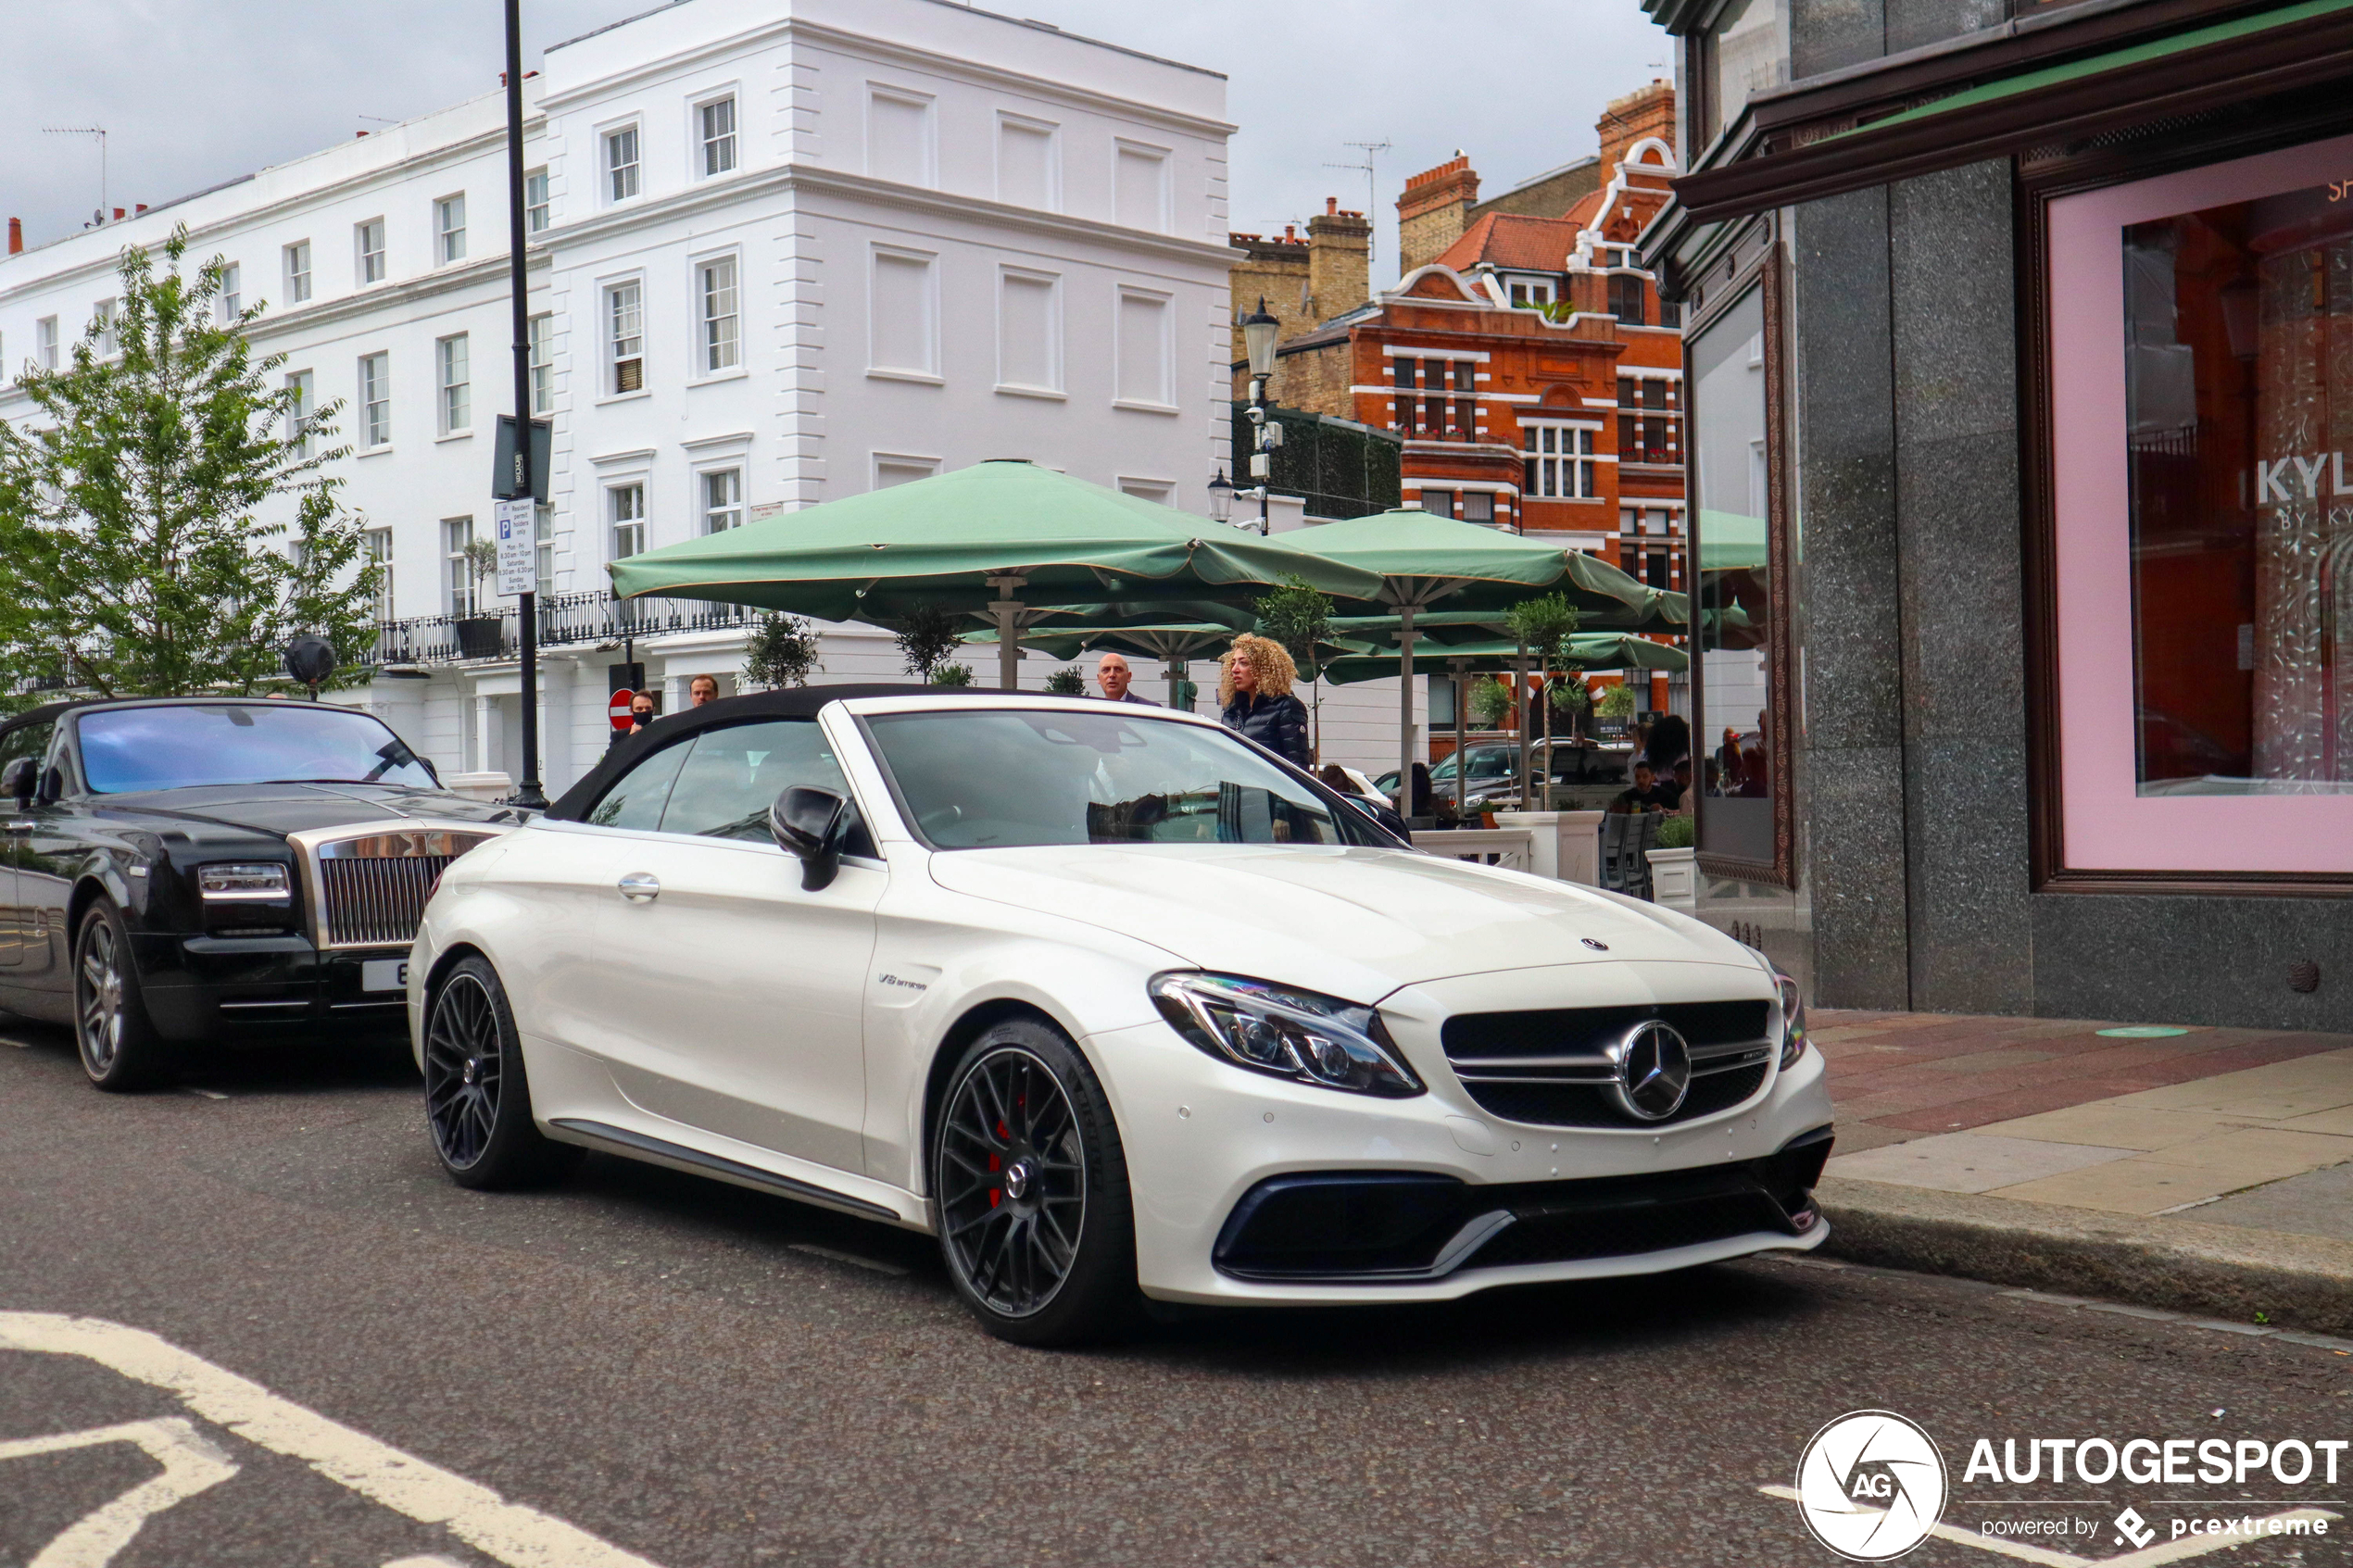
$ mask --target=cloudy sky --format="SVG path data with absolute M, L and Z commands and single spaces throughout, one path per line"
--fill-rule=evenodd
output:
M 1477 7 L 1433 7 L 1424 0 L 1013 0 L 990 6 L 1228 74 L 1233 169 L 1232 227 L 1273 232 L 1321 210 L 1327 194 L 1361 207 L 1366 188 L 1363 172 L 1323 166 L 1364 160 L 1349 142 L 1390 142 L 1377 162 L 1377 282 L 1395 276 L 1394 199 L 1403 177 L 1466 149 L 1490 194 L 1595 149 L 1594 119 L 1604 102 L 1666 70 L 1667 43 L 1631 0 L 1495 0 Z M 0 0 L 8 46 L 0 52 L 0 214 L 22 217 L 29 245 L 77 231 L 100 204 L 100 162 L 94 138 L 44 133 L 49 127 L 106 127 L 107 203 L 157 203 L 496 88 L 502 57 L 499 0 L 402 0 L 396 5 L 321 4 L 309 0 Z M 648 8 L 648 0 L 522 0 L 526 56 L 535 67 L 539 47 Z

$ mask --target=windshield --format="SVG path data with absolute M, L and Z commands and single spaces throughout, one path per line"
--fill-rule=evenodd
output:
M 434 786 L 428 768 L 386 726 L 371 715 L 329 706 L 288 701 L 243 704 L 191 704 L 100 710 L 82 714 L 77 725 L 82 766 L 89 787 L 97 794 L 128 793 L 205 785 L 315 782 Z
M 916 829 L 935 847 L 948 849 L 1101 843 L 1382 843 L 1386 840 L 1347 820 L 1341 808 L 1219 729 L 1110 712 L 999 710 L 882 715 L 869 721 L 870 731 Z

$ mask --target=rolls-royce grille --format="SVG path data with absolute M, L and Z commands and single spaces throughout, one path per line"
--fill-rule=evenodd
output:
M 408 944 L 414 939 L 427 900 L 440 873 L 456 858 L 447 854 L 377 858 L 331 858 L 321 860 L 323 924 L 328 944 L 337 946 Z
M 1705 1117 L 1741 1104 L 1761 1090 L 1770 1066 L 1770 1005 L 1762 999 L 1611 1008 L 1544 1010 L 1459 1015 L 1445 1022 L 1441 1046 L 1458 1079 L 1479 1107 L 1504 1120 L 1537 1125 L 1613 1127 L 1668 1125 Z M 1683 1101 L 1672 1114 L 1655 1123 L 1637 1122 L 1621 1110 L 1608 1092 L 1617 1069 L 1605 1051 L 1637 1024 L 1654 1017 L 1673 1026 L 1683 1036 L 1691 1056 L 1691 1082 Z

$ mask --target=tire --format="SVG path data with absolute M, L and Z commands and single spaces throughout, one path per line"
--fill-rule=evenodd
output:
M 1019 1018 L 988 1028 L 963 1051 L 951 1073 L 932 1142 L 931 1177 L 942 1253 L 959 1297 L 990 1334 L 1013 1343 L 1040 1348 L 1081 1344 L 1117 1336 L 1134 1323 L 1139 1304 L 1132 1203 L 1122 1146 L 1107 1100 L 1090 1066 L 1063 1034 L 1039 1021 Z
M 73 949 L 73 1022 L 79 1060 L 90 1081 L 102 1091 L 126 1092 L 150 1086 L 165 1079 L 177 1064 L 177 1052 L 157 1033 L 147 1012 L 124 921 L 115 902 L 102 895 L 85 913 L 76 935 Z
M 477 954 L 457 963 L 435 983 L 428 1004 L 423 1068 L 427 1132 L 444 1170 L 459 1185 L 477 1190 L 511 1190 L 544 1185 L 560 1178 L 577 1163 L 581 1150 L 546 1138 L 534 1123 L 527 1075 L 510 1001 L 492 964 Z

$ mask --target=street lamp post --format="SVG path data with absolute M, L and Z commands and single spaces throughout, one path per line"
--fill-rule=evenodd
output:
M 541 809 L 547 806 L 540 778 L 537 703 L 535 602 L 537 534 L 536 478 L 533 471 L 529 333 L 525 245 L 527 231 L 523 137 L 523 97 L 519 0 L 505 0 L 506 81 L 510 197 L 510 278 L 515 446 L 514 494 L 527 503 L 532 520 L 533 584 L 518 596 L 518 625 L 520 647 L 521 723 L 523 777 L 511 803 Z
M 1251 380 L 1249 417 L 1253 426 L 1253 447 L 1250 469 L 1261 511 L 1259 531 L 1264 536 L 1270 533 L 1269 491 L 1271 476 L 1271 451 L 1281 445 L 1281 428 L 1269 420 L 1266 385 L 1272 372 L 1279 322 L 1266 310 L 1263 296 L 1256 310 L 1241 321 Z

